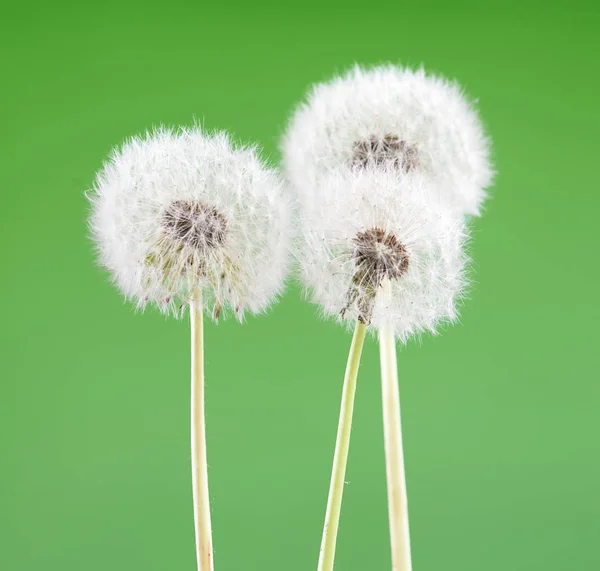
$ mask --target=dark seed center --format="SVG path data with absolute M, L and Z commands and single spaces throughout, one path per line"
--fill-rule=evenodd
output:
M 355 265 L 355 270 L 350 287 L 347 293 L 346 305 L 342 311 L 342 316 L 354 303 L 358 311 L 358 319 L 364 323 L 369 323 L 373 309 L 377 292 L 384 278 L 393 279 L 399 279 L 409 268 L 409 257 L 406 247 L 398 241 L 395 235 L 377 227 L 373 227 L 357 234 L 353 239 L 354 249 L 352 255 Z
M 390 165 L 404 172 L 409 172 L 418 166 L 418 153 L 416 147 L 409 144 L 395 135 L 389 134 L 382 136 L 377 136 L 373 135 L 366 139 L 354 143 L 352 159 L 352 165 L 359 168 L 366 168 L 370 166 L 379 166 Z
M 166 232 L 172 239 L 189 245 L 196 249 L 211 249 L 223 244 L 226 238 L 227 222 L 223 215 L 213 207 L 204 204 L 200 202 L 177 200 L 168 205 L 163 214 L 162 224 Z
M 397 279 L 408 269 L 409 259 L 406 248 L 399 242 L 394 234 L 388 233 L 381 228 L 375 227 L 358 233 L 353 240 L 355 248 L 353 255 L 358 270 L 367 273 L 378 286 L 385 276 L 391 279 Z

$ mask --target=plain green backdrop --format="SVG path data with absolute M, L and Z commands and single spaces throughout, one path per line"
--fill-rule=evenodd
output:
M 206 127 L 230 129 L 242 141 L 259 141 L 273 164 L 279 161 L 278 138 L 291 110 L 312 82 L 326 79 L 356 62 L 420 64 L 458 80 L 480 101 L 481 114 L 494 143 L 494 161 L 499 172 L 485 216 L 474 223 L 474 283 L 458 324 L 399 351 L 399 367 L 415 571 L 592 571 L 600 568 L 600 483 L 598 339 L 599 95 L 600 8 L 596 2 L 509 2 L 280 3 L 110 2 L 5 3 L 1 15 L 0 160 L 1 225 L 0 564 L 1 571 L 178 571 L 195 569 L 190 479 L 188 325 L 151 311 L 137 315 L 96 266 L 86 227 L 88 208 L 83 192 L 113 145 L 154 125 L 203 123 Z M 267 316 L 206 326 L 208 438 L 216 571 L 305 571 L 316 568 L 337 420 L 341 384 L 350 335 L 334 323 L 323 321 L 294 285 Z M 340 571 L 390 570 L 377 346 L 369 340 L 361 368 L 336 567 Z

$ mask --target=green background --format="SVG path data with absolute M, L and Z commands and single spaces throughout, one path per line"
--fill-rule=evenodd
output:
M 188 419 L 188 323 L 165 318 L 154 311 L 136 315 L 96 265 L 86 230 L 88 207 L 83 195 L 112 145 L 155 124 L 191 124 L 196 118 L 209 128 L 227 128 L 243 141 L 260 141 L 274 164 L 279 160 L 278 137 L 293 106 L 311 82 L 323 80 L 355 63 L 391 61 L 419 65 L 460 80 L 480 102 L 481 113 L 494 142 L 494 160 L 499 173 L 485 216 L 474 224 L 474 284 L 458 325 L 406 347 L 398 354 L 415 571 L 558 571 L 600 569 L 600 492 L 598 354 L 598 174 L 600 9 L 595 2 L 486 4 L 479 2 L 287 4 L 168 2 L 39 2 L 5 5 L 1 15 L 0 166 L 1 215 L 0 562 L 2 571 L 194 570 Z M 316 567 L 338 413 L 340 389 L 350 336 L 334 323 L 320 320 L 316 308 L 302 299 L 300 288 L 293 286 L 267 316 L 206 326 L 208 437 L 216 571 L 265 570 L 305 571 Z M 390 570 L 377 346 L 372 338 L 367 344 L 361 371 L 336 566 L 341 571 Z

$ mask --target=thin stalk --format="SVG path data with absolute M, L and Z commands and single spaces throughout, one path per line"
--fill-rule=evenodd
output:
M 200 292 L 195 292 L 190 304 L 191 346 L 191 366 L 192 370 L 191 399 L 191 434 L 193 499 L 197 561 L 198 571 L 213 571 L 213 554 L 208 482 L 206 444 L 204 390 L 203 328 L 202 301 Z
M 388 324 L 381 328 L 379 333 L 383 407 L 383 414 L 389 518 L 393 571 L 412 571 L 410 544 L 406 486 L 401 425 L 400 406 L 395 339 L 393 329 Z M 390 283 L 386 277 L 382 284 L 382 294 L 386 303 L 391 300 Z
M 358 370 L 367 326 L 357 321 L 348 358 L 343 387 L 341 406 L 331 479 L 318 566 L 318 571 L 332 571 L 334 563 L 336 545 L 348 454 Z

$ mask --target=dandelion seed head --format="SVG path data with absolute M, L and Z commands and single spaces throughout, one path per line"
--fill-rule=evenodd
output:
M 456 214 L 479 214 L 493 175 L 489 157 L 489 143 L 474 105 L 465 95 L 458 84 L 423 71 L 388 65 L 367 69 L 357 66 L 343 75 L 313 86 L 306 99 L 295 111 L 282 140 L 283 159 L 286 176 L 299 193 L 311 201 L 322 186 L 318 181 L 328 174 L 367 168 L 371 170 L 393 170 L 400 176 L 417 172 L 429 181 L 428 190 L 433 199 L 441 202 Z
M 110 270 L 115 282 L 127 298 L 134 300 L 141 307 L 153 302 L 165 313 L 180 314 L 196 291 L 201 291 L 206 309 L 211 316 L 217 316 L 228 309 L 241 320 L 246 310 L 257 313 L 265 309 L 282 290 L 287 272 L 292 230 L 290 204 L 278 174 L 262 163 L 255 148 L 235 146 L 225 133 L 205 134 L 199 127 L 176 130 L 160 128 L 142 137 L 134 137 L 115 150 L 98 174 L 90 197 L 92 206 L 90 226 L 98 250 L 100 263 Z
M 397 174 L 388 170 L 380 171 L 360 170 L 328 175 L 322 178 L 317 201 L 303 204 L 298 256 L 301 277 L 310 299 L 321 307 L 323 313 L 351 326 L 358 320 L 377 330 L 385 324 L 391 324 L 398 339 L 404 341 L 423 332 L 437 332 L 441 323 L 454 321 L 458 315 L 457 306 L 466 286 L 465 267 L 467 260 L 464 249 L 468 233 L 462 221 L 446 209 L 429 201 L 427 181 L 415 176 L 398 179 Z M 381 294 L 384 278 L 390 281 L 391 298 L 387 301 Z

